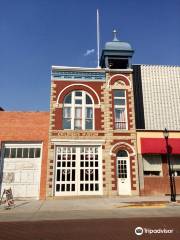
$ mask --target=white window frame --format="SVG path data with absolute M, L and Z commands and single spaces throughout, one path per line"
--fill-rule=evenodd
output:
M 126 90 L 124 89 L 114 89 L 114 100 L 113 98 L 114 104 L 114 126 L 115 130 L 128 130 L 128 124 L 127 109 L 127 103 L 126 94 Z M 125 128 L 117 128 L 116 125 L 116 114 L 115 110 L 118 109 L 125 109 Z M 124 91 L 124 97 L 119 97 L 115 96 L 115 91 L 119 91 L 117 90 Z M 123 105 L 115 105 L 115 101 L 116 99 L 123 100 L 125 100 L 125 104 Z
M 95 116 L 95 111 L 93 98 L 85 91 L 77 90 L 75 90 L 71 92 L 71 103 L 63 103 L 63 130 L 87 130 L 87 131 L 91 130 L 95 130 L 94 122 Z M 75 129 L 75 125 L 74 123 L 76 118 L 75 117 L 75 108 L 77 108 L 80 107 L 82 108 L 82 128 L 80 129 Z M 69 107 L 71 110 L 71 128 L 64 128 L 64 109 L 65 107 Z M 86 129 L 85 125 L 86 123 L 86 108 L 88 108 L 88 107 L 92 108 L 93 115 L 92 122 L 92 129 Z M 87 94 L 90 98 L 92 102 L 92 104 L 86 104 L 86 96 Z M 76 104 L 75 101 L 79 99 L 80 100 L 81 98 L 82 102 L 81 104 Z M 75 96 L 76 91 L 77 92 L 81 92 L 82 94 L 82 96 Z M 70 94 L 69 92 L 67 96 Z

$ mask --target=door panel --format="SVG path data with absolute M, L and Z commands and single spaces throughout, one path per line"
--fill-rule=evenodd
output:
M 131 193 L 131 185 L 130 174 L 130 170 L 129 159 L 127 158 L 122 158 L 118 157 L 117 160 L 117 174 L 118 190 L 118 194 L 121 195 L 130 195 Z

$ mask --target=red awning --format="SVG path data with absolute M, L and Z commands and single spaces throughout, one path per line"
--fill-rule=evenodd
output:
M 166 149 L 166 143 L 165 139 L 161 138 L 141 138 L 141 153 L 144 154 L 150 153 L 165 154 L 167 152 Z M 173 154 L 180 154 L 180 139 L 176 138 L 172 138 L 174 139 L 168 139 L 168 144 L 170 147 L 172 155 Z

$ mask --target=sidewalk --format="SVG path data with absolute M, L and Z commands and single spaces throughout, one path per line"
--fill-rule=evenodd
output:
M 147 197 L 133 196 L 129 197 L 115 196 L 113 197 L 102 197 L 80 198 L 70 198 L 62 199 L 60 198 L 52 200 L 31 200 L 15 201 L 15 207 L 9 210 L 5 210 L 5 205 L 0 205 L 0 221 L 14 221 L 37 220 L 62 219 L 88 218 L 99 217 L 118 217 L 117 213 L 121 211 L 121 216 L 129 211 L 129 213 L 134 213 L 136 210 L 136 204 L 140 208 L 147 205 L 155 208 L 162 207 L 176 207 L 180 208 L 180 196 L 177 197 L 177 203 L 169 203 L 170 197 L 168 196 L 159 196 Z M 134 211 L 131 209 L 127 209 L 133 205 L 135 206 Z M 152 208 L 148 210 L 152 212 Z M 145 209 L 139 209 L 139 211 L 143 210 Z M 180 212 L 178 209 L 178 214 Z

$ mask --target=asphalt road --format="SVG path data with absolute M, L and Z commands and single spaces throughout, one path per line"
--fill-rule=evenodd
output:
M 162 240 L 180 240 L 180 217 L 166 218 L 155 218 L 145 218 L 107 219 L 97 219 L 75 220 L 67 220 L 45 221 L 12 222 L 0 222 L 0 240 L 66 240 L 136 240 L 141 239 L 149 240 L 147 239 Z M 140 236 L 135 234 L 135 227 L 142 227 L 144 233 Z M 157 233 L 157 231 L 165 231 L 170 233 Z M 145 231 L 151 231 L 151 233 L 145 233 Z

